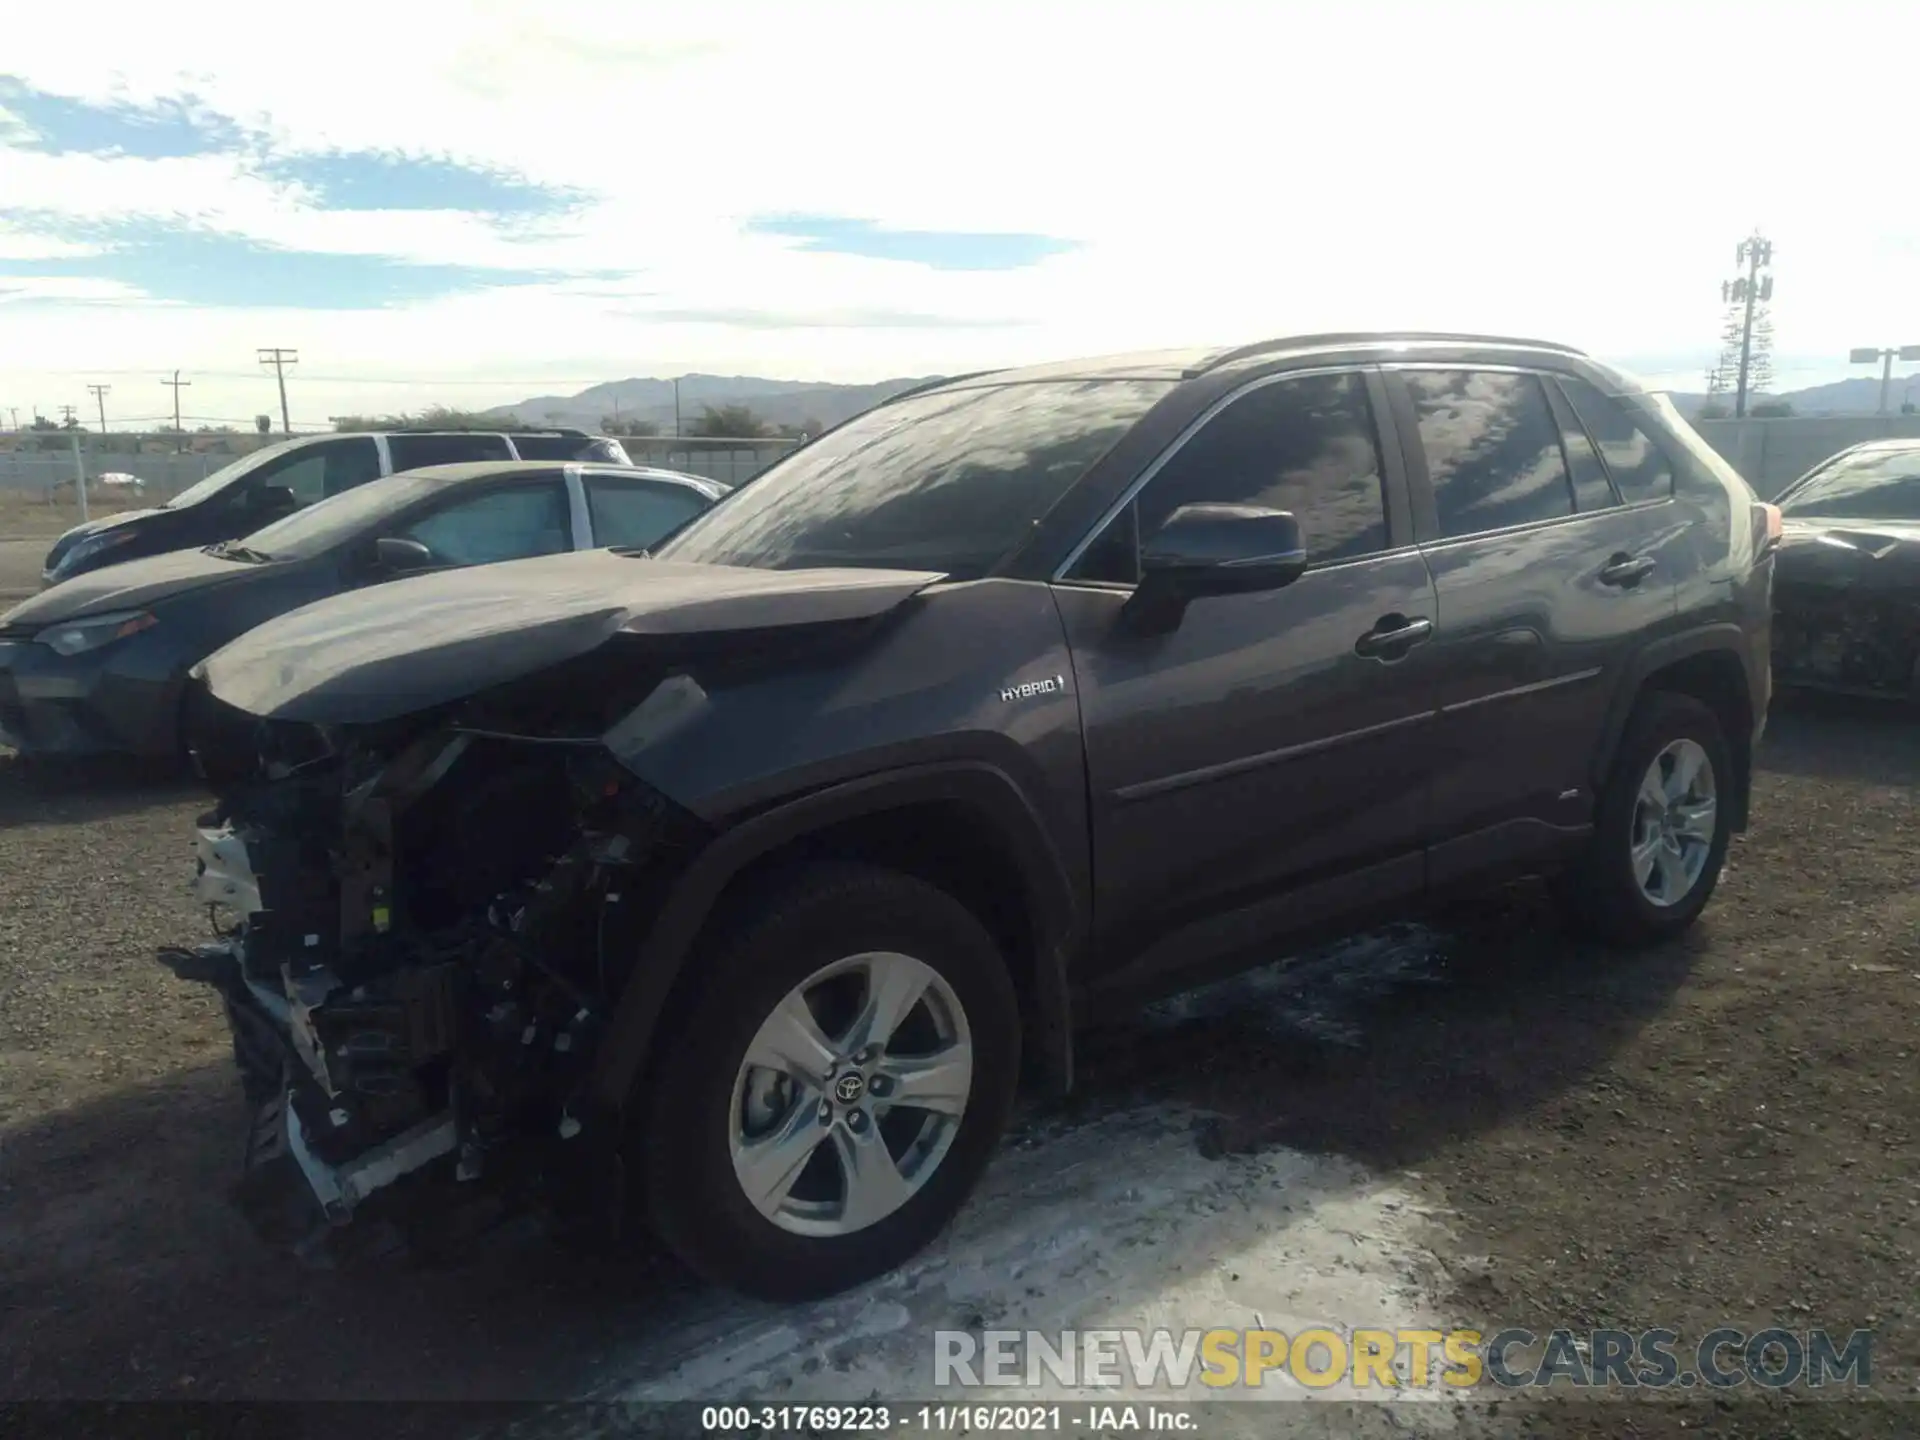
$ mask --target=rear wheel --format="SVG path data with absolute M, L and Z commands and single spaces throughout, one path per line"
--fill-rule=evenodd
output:
M 1731 837 L 1728 802 L 1735 779 L 1725 734 L 1714 711 L 1695 697 L 1669 692 L 1652 692 L 1641 699 L 1630 719 L 1600 801 L 1595 830 L 1580 864 L 1561 880 L 1560 894 L 1576 918 L 1607 941 L 1630 946 L 1654 944 L 1682 931 L 1696 919 L 1715 889 Z
M 978 919 L 951 897 L 919 879 L 866 866 L 832 865 L 805 870 L 766 895 L 701 958 L 698 991 L 648 1075 L 641 1160 L 649 1218 L 669 1247 L 703 1276 L 754 1296 L 792 1301 L 834 1293 L 892 1269 L 925 1246 L 950 1221 L 985 1166 L 1010 1114 L 1019 1066 L 1019 1010 L 1004 962 Z

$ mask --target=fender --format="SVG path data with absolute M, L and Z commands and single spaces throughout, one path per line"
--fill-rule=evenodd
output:
M 621 996 L 598 1054 L 590 1090 L 595 1109 L 608 1115 L 622 1110 L 642 1069 L 666 1002 L 714 905 L 728 883 L 749 864 L 787 842 L 839 822 L 916 803 L 943 801 L 964 803 L 987 819 L 1010 847 L 1027 881 L 1028 914 L 1036 942 L 1034 960 L 1035 1030 L 1043 1075 L 1051 1090 L 1065 1092 L 1072 1080 L 1071 1017 L 1065 967 L 1085 932 L 1084 911 L 1037 812 L 1012 780 L 999 768 L 979 761 L 912 766 L 840 783 L 781 804 L 724 831 L 696 857 L 680 877 L 642 944 L 632 977 Z
M 1631 712 L 1646 681 L 1654 672 L 1695 656 L 1715 652 L 1728 652 L 1739 665 L 1750 694 L 1753 688 L 1748 657 L 1749 637 L 1737 623 L 1719 622 L 1694 628 L 1654 640 L 1637 653 L 1611 699 L 1595 755 L 1591 776 L 1596 796 L 1604 784 Z M 1735 787 L 1732 823 L 1736 830 L 1746 829 L 1751 783 L 1749 762 L 1748 773 L 1740 775 Z M 1750 745 L 1753 737 L 1730 737 Z

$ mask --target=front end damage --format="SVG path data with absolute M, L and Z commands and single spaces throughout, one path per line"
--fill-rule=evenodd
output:
M 468 568 L 368 587 L 268 621 L 203 662 L 192 681 L 205 743 L 245 774 L 200 823 L 198 893 L 215 919 L 211 941 L 161 954 L 174 973 L 222 993 L 247 1094 L 258 1105 L 239 1199 L 267 1236 L 311 1252 L 404 1241 L 435 1248 L 494 1217 L 532 1208 L 595 1231 L 624 1215 L 622 1106 L 642 1042 L 611 1025 L 674 882 L 715 833 L 690 804 L 755 767 L 764 719 L 731 727 L 775 679 L 828 674 L 938 575 L 884 570 L 776 572 L 636 559 L 605 551 Z M 803 678 L 786 697 L 789 714 L 813 693 Z
M 1777 567 L 1774 597 L 1773 662 L 1775 681 L 1783 687 L 1891 698 L 1920 698 L 1920 545 L 1911 534 L 1837 527 L 1791 533 Z
M 526 715 L 462 713 L 357 729 L 265 724 L 261 777 L 233 789 L 198 827 L 196 892 L 216 921 L 214 939 L 160 956 L 179 977 L 213 985 L 223 998 L 246 1091 L 256 1110 L 237 1198 L 265 1238 L 312 1255 L 430 1242 L 531 1206 L 567 1223 L 600 1226 L 617 1215 L 617 1144 L 583 1102 L 597 1045 L 661 890 L 676 867 L 703 842 L 703 827 L 620 765 L 602 742 L 549 723 L 517 731 Z

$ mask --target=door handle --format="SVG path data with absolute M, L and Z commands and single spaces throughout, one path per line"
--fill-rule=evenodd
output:
M 1636 585 L 1656 568 L 1656 562 L 1652 557 L 1615 554 L 1599 573 L 1600 583 L 1612 586 L 1626 588 Z
M 1396 613 L 1380 618 L 1373 628 L 1359 637 L 1354 644 L 1355 653 L 1367 658 L 1391 660 L 1400 658 L 1411 648 L 1429 638 L 1433 632 L 1433 622 L 1426 618 L 1409 618 Z

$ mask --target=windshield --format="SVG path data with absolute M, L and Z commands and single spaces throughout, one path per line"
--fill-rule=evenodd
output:
M 1782 505 L 1783 514 L 1852 519 L 1920 520 L 1920 449 L 1870 452 L 1842 460 L 1815 474 Z
M 303 440 L 293 439 L 262 447 L 223 466 L 168 501 L 164 508 L 180 508 L 200 502 L 271 460 L 302 444 Z
M 237 544 L 273 560 L 309 558 L 357 536 L 374 524 L 436 488 L 436 482 L 413 475 L 402 475 L 369 482 L 319 501 L 243 537 Z
M 773 466 L 653 552 L 664 559 L 775 569 L 843 566 L 934 570 L 961 579 L 983 576 L 1016 547 L 1070 487 L 1171 387 L 1171 383 L 1128 379 L 1017 383 L 935 392 L 880 407 L 847 423 Z

